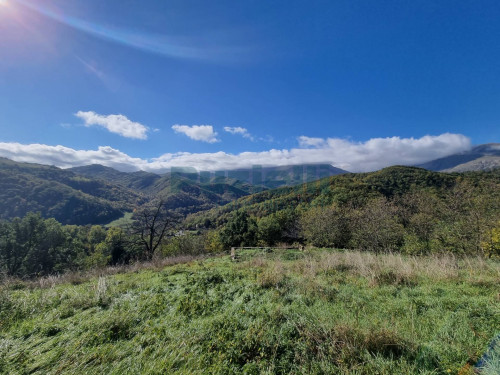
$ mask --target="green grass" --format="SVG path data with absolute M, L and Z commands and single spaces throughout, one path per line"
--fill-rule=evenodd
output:
M 269 253 L 240 252 L 238 262 L 232 262 L 228 256 L 195 261 L 167 267 L 159 271 L 147 270 L 104 276 L 76 283 L 43 282 L 38 285 L 18 282 L 6 283 L 0 290 L 0 372 L 8 374 L 58 374 L 62 373 L 109 374 L 447 374 L 467 373 L 464 369 L 482 356 L 500 326 L 498 287 L 500 270 L 498 262 L 472 258 L 460 260 L 449 257 L 406 258 L 396 255 L 375 256 L 370 254 L 316 250 L 301 254 L 293 250 Z
M 106 228 L 117 227 L 127 227 L 127 226 L 132 224 L 133 222 L 132 218 L 133 214 L 132 212 L 125 212 L 123 216 L 120 218 L 113 221 L 108 224 L 105 225 Z

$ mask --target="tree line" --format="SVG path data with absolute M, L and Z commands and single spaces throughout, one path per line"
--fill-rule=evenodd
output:
M 438 191 L 430 189 L 410 189 L 407 193 L 394 195 L 390 198 L 379 194 L 362 201 L 354 200 L 343 202 L 336 201 L 323 204 L 304 203 L 260 217 L 249 215 L 249 210 L 238 209 L 218 231 L 223 246 L 250 246 L 263 245 L 274 246 L 280 243 L 299 243 L 313 246 L 363 250 L 377 252 L 402 252 L 408 254 L 424 254 L 448 252 L 458 254 L 475 254 L 489 257 L 500 256 L 500 192 L 493 186 L 476 186 L 468 182 L 462 182 L 445 191 Z
M 380 193 L 353 195 L 354 188 L 342 190 L 342 199 L 329 199 L 325 193 L 309 201 L 298 200 L 284 209 L 260 215 L 245 207 L 228 213 L 217 226 L 208 218 L 194 230 L 188 231 L 186 221 L 168 209 L 164 201 L 154 200 L 134 211 L 133 223 L 123 228 L 115 227 L 63 225 L 52 218 L 43 218 L 40 214 L 30 213 L 24 217 L 0 222 L 0 274 L 18 277 L 34 277 L 74 270 L 80 270 L 152 259 L 156 256 L 221 252 L 235 246 L 276 246 L 281 243 L 322 247 L 357 249 L 379 253 L 388 251 L 409 254 L 424 254 L 448 252 L 458 254 L 475 254 L 490 257 L 500 257 L 500 192 L 496 183 L 475 184 L 470 181 L 463 181 L 440 189 L 416 187 L 390 195 Z M 355 198 L 346 199 L 349 193 Z

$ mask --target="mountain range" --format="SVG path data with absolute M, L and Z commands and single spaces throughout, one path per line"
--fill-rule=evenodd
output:
M 30 212 L 39 212 L 45 217 L 52 217 L 64 224 L 106 224 L 120 218 L 155 197 L 161 197 L 169 209 L 176 211 L 183 216 L 216 208 L 256 193 L 262 193 L 248 199 L 263 199 L 258 197 L 272 197 L 277 190 L 268 190 L 310 183 L 330 176 L 352 174 L 328 164 L 298 165 L 273 167 L 258 167 L 228 171 L 204 172 L 199 173 L 192 170 L 175 169 L 165 174 L 157 174 L 143 171 L 133 172 L 123 172 L 100 165 L 91 165 L 66 169 L 37 164 L 16 162 L 5 158 L 0 158 L 0 219 L 9 219 L 23 216 Z M 490 170 L 500 166 L 500 144 L 496 143 L 477 146 L 466 152 L 449 156 L 422 164 L 417 167 L 433 171 L 456 172 Z
M 190 171 L 177 170 L 161 175 L 141 171 L 129 173 L 100 165 L 94 165 L 65 169 L 40 164 L 16 162 L 5 158 L 0 158 L 0 219 L 9 219 L 23 216 L 30 212 L 40 212 L 43 217 L 52 217 L 64 224 L 106 224 L 122 217 L 153 198 L 158 197 L 162 198 L 168 208 L 184 216 L 226 204 L 239 198 L 277 186 L 292 185 L 313 180 L 345 171 L 326 165 L 294 166 L 207 173 L 194 173 Z

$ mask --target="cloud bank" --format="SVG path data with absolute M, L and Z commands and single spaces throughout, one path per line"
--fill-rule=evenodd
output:
M 86 127 L 97 126 L 103 127 L 112 133 L 118 134 L 124 137 L 135 139 L 147 139 L 147 133 L 149 128 L 137 122 L 133 122 L 123 115 L 100 115 L 92 111 L 84 112 L 85 111 L 80 111 L 75 114 L 75 116 L 83 120 Z
M 336 138 L 323 139 L 323 142 L 313 141 L 315 148 L 296 148 L 279 150 L 275 149 L 259 152 L 243 152 L 239 154 L 232 154 L 221 151 L 214 153 L 168 153 L 149 160 L 132 157 L 109 146 L 103 146 L 95 150 L 77 150 L 59 145 L 55 146 L 36 144 L 0 143 L 0 156 L 23 162 L 30 162 L 53 165 L 64 168 L 92 164 L 100 164 L 124 171 L 134 171 L 141 170 L 160 173 L 167 172 L 173 167 L 190 167 L 206 171 L 248 168 L 255 165 L 270 166 L 281 166 L 299 164 L 327 163 L 339 168 L 354 172 L 371 171 L 393 165 L 414 165 L 470 149 L 471 145 L 469 138 L 459 134 L 446 133 L 436 136 L 429 135 L 419 138 L 402 138 L 398 137 L 374 138 L 364 142 L 357 142 Z
M 216 138 L 217 134 L 214 130 L 212 125 L 195 125 L 191 126 L 185 125 L 179 125 L 177 124 L 172 126 L 172 128 L 176 133 L 180 133 L 184 134 L 190 138 L 194 140 L 201 141 L 209 143 L 214 143 L 220 141 Z

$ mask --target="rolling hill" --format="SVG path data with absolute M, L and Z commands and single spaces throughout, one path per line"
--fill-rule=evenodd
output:
M 84 177 L 67 170 L 45 165 L 15 162 L 4 158 L 0 158 L 0 219 L 7 219 L 24 216 L 29 212 L 39 212 L 45 217 L 52 217 L 64 224 L 103 224 L 116 219 L 145 201 L 144 197 L 138 193 L 118 185 L 111 184 L 103 180 Z
M 159 197 L 163 198 L 168 208 L 174 210 L 183 215 L 204 211 L 229 203 L 239 198 L 273 188 L 284 186 L 292 186 L 306 182 L 314 181 L 320 178 L 340 174 L 347 172 L 329 165 L 319 164 L 311 165 L 294 165 L 290 166 L 243 169 L 228 171 L 204 172 L 199 173 L 193 170 L 187 170 L 175 169 L 171 172 L 161 175 L 141 171 L 137 172 L 123 172 L 100 165 L 93 165 L 71 168 L 71 171 L 87 178 L 98 178 L 134 191 L 149 197 Z
M 145 172 L 121 172 L 111 168 L 98 165 L 91 165 L 82 167 L 72 168 L 71 171 L 87 178 L 98 178 L 134 191 L 148 198 L 159 197 L 163 199 L 168 208 L 184 215 L 191 213 L 209 209 L 219 205 L 224 205 L 236 199 L 258 191 L 263 191 L 261 187 L 255 187 L 247 183 L 239 181 L 233 178 L 177 171 L 161 175 Z
M 0 219 L 8 219 L 25 216 L 29 212 L 40 212 L 43 217 L 52 217 L 64 224 L 106 224 L 120 218 L 127 212 L 131 212 L 140 205 L 155 197 L 162 197 L 168 208 L 184 215 L 226 204 L 233 200 L 262 189 L 240 181 L 223 177 L 216 177 L 200 182 L 200 178 L 189 174 L 173 173 L 162 176 L 145 172 L 126 173 L 98 165 L 67 170 L 39 164 L 15 162 L 5 158 L 0 158 Z
M 170 172 L 162 175 L 142 171 L 134 172 L 121 172 L 112 168 L 95 164 L 86 166 L 71 168 L 70 170 L 76 173 L 87 177 L 98 178 L 136 190 L 144 192 L 158 192 L 169 180 L 169 176 L 175 176 L 202 183 L 224 183 L 228 178 L 231 185 L 235 180 L 247 183 L 239 186 L 253 185 L 255 191 L 285 186 L 291 186 L 313 181 L 329 176 L 350 173 L 346 171 L 327 164 L 311 164 L 269 167 L 261 167 L 257 166 L 253 168 L 230 170 L 226 171 L 204 172 L 199 173 L 195 170 L 185 169 L 174 169 Z

